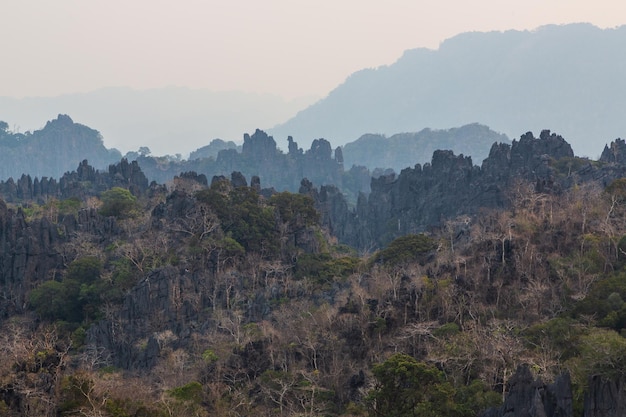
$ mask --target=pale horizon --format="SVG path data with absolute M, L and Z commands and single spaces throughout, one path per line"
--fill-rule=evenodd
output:
M 626 2 L 603 0 L 597 2 L 560 0 L 548 2 L 536 0 L 524 1 L 481 0 L 476 2 L 450 1 L 429 2 L 425 1 L 315 1 L 274 0 L 262 2 L 247 0 L 228 2 L 186 0 L 177 2 L 137 0 L 130 2 L 115 0 L 105 2 L 25 0 L 19 1 L 10 0 L 3 7 L 3 23 L 0 27 L 0 43 L 4 56 L 3 75 L 0 79 L 0 96 L 19 98 L 30 97 L 46 97 L 89 92 L 109 87 L 127 87 L 140 90 L 175 86 L 216 91 L 236 91 L 276 95 L 288 100 L 306 96 L 323 97 L 355 71 L 392 64 L 407 50 L 417 48 L 436 49 L 443 41 L 461 33 L 515 30 L 532 30 L 548 24 L 590 23 L 601 28 L 612 28 L 626 24 Z

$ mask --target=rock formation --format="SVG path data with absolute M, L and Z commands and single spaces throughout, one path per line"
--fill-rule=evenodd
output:
M 58 181 L 47 177 L 33 179 L 29 174 L 23 174 L 18 178 L 17 182 L 10 178 L 6 181 L 0 181 L 0 196 L 7 202 L 37 202 L 42 204 L 52 198 L 63 199 L 73 197 L 84 199 L 88 196 L 98 195 L 99 193 L 112 187 L 121 187 L 129 189 L 135 195 L 140 195 L 148 189 L 148 181 L 136 161 L 128 162 L 125 158 L 116 164 L 109 166 L 108 172 L 97 171 L 84 159 L 75 171 L 65 173 Z
M 535 379 L 527 365 L 519 367 L 508 383 L 507 391 L 508 393 L 503 405 L 497 408 L 493 408 L 484 412 L 481 417 L 573 417 L 571 382 L 568 374 L 563 374 L 557 377 L 554 383 L 546 384 L 539 379 Z
M 600 163 L 593 164 L 588 160 L 575 157 L 569 144 L 560 136 L 544 129 L 537 139 L 529 132 L 511 144 L 495 143 L 480 167 L 473 165 L 471 158 L 445 151 L 435 151 L 430 163 L 404 169 L 398 176 L 393 173 L 371 179 L 371 194 L 359 196 L 356 208 L 350 208 L 337 190 L 333 190 L 333 202 L 322 198 L 321 190 L 331 191 L 329 187 L 321 187 L 319 193 L 313 193 L 308 186 L 302 191 L 312 195 L 316 199 L 318 208 L 324 215 L 324 223 L 342 242 L 361 249 L 381 247 L 397 237 L 411 233 L 424 232 L 460 215 L 472 215 L 482 208 L 493 208 L 506 207 L 510 202 L 508 191 L 514 182 L 524 181 L 535 185 L 536 191 L 557 193 L 576 184 L 593 181 L 605 186 L 626 173 L 626 164 L 622 163 L 619 155 L 626 154 L 624 142 L 620 138 L 606 148 Z

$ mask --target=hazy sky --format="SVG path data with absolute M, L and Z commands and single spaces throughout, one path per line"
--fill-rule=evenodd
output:
M 108 86 L 130 86 L 138 89 L 171 86 L 272 93 L 288 98 L 304 95 L 324 96 L 353 72 L 363 68 L 390 64 L 399 58 L 404 50 L 419 47 L 436 48 L 441 41 L 462 32 L 533 28 L 550 23 L 590 22 L 604 28 L 626 24 L 626 0 L 616 0 L 254 0 L 1 0 L 0 48 L 2 52 L 0 86 L 0 96 L 45 96 L 88 91 Z

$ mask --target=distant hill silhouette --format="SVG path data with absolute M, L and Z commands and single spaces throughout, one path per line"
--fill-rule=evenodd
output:
M 387 138 L 383 135 L 365 134 L 356 141 L 343 145 L 343 154 L 344 166 L 361 165 L 365 166 L 372 170 L 376 168 L 393 168 L 398 174 L 403 169 L 408 167 L 412 168 L 416 163 L 423 164 L 429 162 L 435 150 L 452 150 L 456 153 L 471 157 L 475 164 L 479 165 L 487 157 L 492 146 L 495 142 L 504 143 L 510 142 L 506 135 L 497 133 L 485 126 L 477 124 L 472 124 L 446 130 L 437 130 L 425 129 L 416 133 L 399 133 Z
M 218 92 L 202 89 L 193 89 L 182 87 L 172 87 L 142 90 L 136 90 L 125 87 L 110 87 L 90 92 L 52 97 L 31 97 L 20 99 L 0 97 L 0 120 L 5 120 L 13 131 L 38 130 L 46 121 L 58 114 L 68 114 L 81 123 L 97 127 L 102 134 L 107 147 L 114 147 L 124 152 L 137 150 L 141 146 L 149 147 L 154 155 L 181 154 L 184 158 L 192 150 L 207 144 L 214 138 L 242 142 L 242 132 L 261 126 L 270 126 L 292 117 L 296 112 L 312 102 L 311 97 L 287 101 L 276 95 L 248 93 L 234 91 Z
M 418 131 L 424 128 L 447 128 L 476 122 L 484 124 L 511 137 L 516 137 L 530 129 L 537 130 L 548 128 L 559 131 L 568 138 L 577 154 L 595 157 L 604 144 L 619 136 L 626 135 L 626 53 L 626 26 L 603 30 L 588 24 L 573 24 L 561 26 L 545 26 L 533 31 L 515 31 L 461 34 L 442 43 L 438 50 L 420 49 L 408 50 L 395 64 L 356 72 L 327 96 L 283 124 L 268 130 L 274 137 L 282 139 L 291 134 L 302 143 L 315 138 L 323 137 L 338 145 L 349 143 L 365 133 L 391 134 L 404 131 Z
M 102 137 L 98 131 L 74 122 L 68 115 L 59 115 L 57 119 L 48 121 L 43 129 L 25 134 L 9 132 L 7 122 L 0 122 L 0 181 L 12 177 L 16 179 L 26 174 L 36 177 L 59 177 L 66 172 L 74 169 L 83 160 L 88 159 L 93 166 L 100 169 L 107 168 L 109 165 L 120 161 L 121 155 L 119 151 L 115 149 L 108 150 L 103 144 Z
M 274 138 L 257 129 L 253 135 L 244 134 L 243 146 L 217 139 L 192 152 L 189 159 L 160 156 L 152 156 L 147 148 L 127 153 L 124 157 L 129 161 L 137 160 L 148 180 L 166 184 L 182 173 L 194 172 L 210 179 L 214 176 L 227 176 L 236 170 L 248 178 L 259 176 L 262 186 L 297 192 L 304 177 L 316 186 L 335 185 L 345 193 L 351 202 L 355 202 L 359 192 L 369 192 L 370 177 L 377 176 L 375 168 L 392 168 L 399 173 L 403 169 L 430 162 L 430 155 L 437 149 L 451 150 L 458 154 L 473 157 L 478 164 L 487 156 L 492 143 L 510 143 L 505 135 L 499 134 L 482 125 L 473 124 L 458 128 L 436 131 L 426 129 L 417 133 L 403 133 L 389 137 L 367 135 L 343 147 L 334 147 L 325 139 L 314 140 L 309 150 L 301 149 L 294 140 L 290 139 L 287 153 L 278 148 Z M 122 156 L 118 150 L 105 148 L 99 131 L 75 122 L 67 115 L 60 115 L 55 119 L 47 122 L 43 129 L 25 133 L 13 133 L 6 122 L 0 121 L 0 181 L 12 177 L 16 180 L 24 174 L 33 177 L 59 177 L 86 159 L 97 170 L 107 170 L 110 164 L 119 163 Z
M 191 152 L 189 157 L 189 161 L 197 159 L 210 158 L 216 159 L 220 151 L 224 150 L 233 149 L 239 152 L 241 151 L 242 146 L 237 144 L 232 141 L 226 141 L 219 139 L 214 139 L 207 145 L 197 149 Z

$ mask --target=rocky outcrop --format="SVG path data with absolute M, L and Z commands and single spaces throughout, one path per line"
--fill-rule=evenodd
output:
M 596 375 L 592 377 L 589 382 L 589 386 L 584 398 L 584 417 L 617 417 L 626 416 L 626 381 L 624 377 L 608 378 Z
M 125 368 L 144 368 L 153 366 L 161 349 L 167 346 L 178 348 L 189 342 L 188 338 L 192 330 L 207 324 L 199 321 L 199 314 L 205 306 L 210 306 L 211 302 L 206 298 L 212 293 L 204 286 L 208 285 L 207 277 L 203 277 L 187 272 L 184 268 L 168 267 L 151 272 L 146 278 L 133 288 L 126 298 L 120 312 L 116 316 L 115 320 L 104 320 L 92 326 L 89 332 L 89 343 L 106 349 L 114 354 L 116 364 Z
M 71 243 L 80 234 L 87 234 L 102 242 L 120 232 L 114 218 L 106 218 L 99 215 L 95 209 L 80 210 L 77 215 L 58 216 L 52 213 L 35 220 L 27 221 L 23 209 L 9 209 L 5 202 L 0 199 L 0 287 L 2 291 L 0 299 L 0 318 L 25 311 L 27 303 L 27 294 L 41 282 L 60 277 L 66 266 L 66 257 L 71 254 Z
M 43 205 L 53 199 L 62 200 L 72 197 L 85 200 L 115 186 L 127 188 L 137 196 L 148 192 L 148 183 L 137 163 L 124 160 L 117 164 L 110 166 L 108 172 L 96 171 L 86 160 L 80 163 L 76 171 L 68 172 L 58 181 L 46 178 L 32 180 L 29 175 L 22 175 L 16 182 L 11 179 L 0 183 L 0 285 L 2 292 L 0 299 L 0 318 L 24 311 L 27 305 L 27 294 L 41 282 L 60 277 L 74 254 L 72 247 L 82 245 L 81 236 L 102 243 L 120 234 L 120 230 L 114 218 L 101 216 L 95 208 L 81 209 L 74 213 L 61 212 L 53 206 Z M 27 220 L 27 210 L 33 210 L 33 203 L 41 204 L 42 215 L 31 220 Z M 21 208 L 11 208 L 7 203 L 20 203 Z
M 601 155 L 599 161 L 607 163 L 615 163 L 619 164 L 626 165 L 626 141 L 620 138 L 618 138 L 609 145 L 605 145 L 605 147 Z
M 17 211 L 8 208 L 4 201 L 0 200 L 0 283 L 3 293 L 0 299 L 0 317 L 6 317 L 12 314 L 23 311 L 26 301 L 26 294 L 36 282 L 49 278 L 51 273 L 61 264 L 61 256 L 54 244 L 60 240 L 57 227 L 44 218 L 37 222 L 27 223 L 22 209 Z
M 140 156 L 138 161 L 148 177 L 152 180 L 164 183 L 169 181 L 176 175 L 183 171 L 193 171 L 211 178 L 215 176 L 227 176 L 234 172 L 240 172 L 245 178 L 259 177 L 265 186 L 282 191 L 297 192 L 301 179 L 306 178 L 317 186 L 332 184 L 342 188 L 344 174 L 342 149 L 338 148 L 333 151 L 329 142 L 324 139 L 317 139 L 313 141 L 310 149 L 304 152 L 290 136 L 288 145 L 289 149 L 287 155 L 278 149 L 274 138 L 258 128 L 252 135 L 244 134 L 244 142 L 240 150 L 231 146 L 220 150 L 215 158 L 190 159 L 189 161 L 169 161 L 165 166 L 156 157 Z M 348 181 L 349 186 L 363 185 L 359 182 Z
M 83 160 L 75 171 L 65 173 L 58 181 L 46 177 L 33 179 L 30 175 L 22 175 L 16 182 L 11 177 L 5 182 L 0 180 L 0 197 L 11 203 L 27 203 L 34 202 L 42 204 L 52 198 L 61 200 L 73 197 L 83 200 L 90 196 L 98 196 L 101 192 L 114 187 L 128 188 L 134 195 L 140 195 L 146 192 L 149 186 L 148 181 L 136 161 L 128 162 L 125 158 L 116 164 L 110 165 L 107 171 L 102 172 L 94 169 L 87 160 Z
M 527 365 L 519 366 L 507 385 L 507 396 L 502 406 L 485 411 L 480 417 L 573 417 L 571 382 L 568 374 L 562 374 L 551 384 L 546 384 L 539 379 L 535 379 Z
M 536 192 L 556 193 L 580 183 L 594 181 L 604 186 L 626 174 L 626 164 L 620 163 L 619 157 L 626 146 L 619 138 L 604 153 L 604 162 L 593 164 L 589 161 L 575 157 L 569 144 L 560 136 L 545 130 L 536 139 L 530 131 L 511 144 L 497 143 L 493 145 L 488 156 L 480 167 L 473 165 L 471 158 L 454 154 L 450 151 L 435 151 L 430 163 L 405 169 L 397 176 L 393 173 L 380 176 L 371 180 L 371 194 L 359 196 L 355 210 L 348 207 L 345 197 L 341 197 L 336 189 L 332 191 L 333 199 L 323 198 L 321 192 L 316 193 L 305 187 L 305 192 L 313 196 L 319 209 L 323 214 L 324 223 L 342 242 L 361 249 L 381 247 L 399 236 L 427 231 L 431 228 L 441 226 L 444 221 L 462 215 L 473 215 L 483 208 L 495 208 L 506 207 L 509 203 L 507 191 L 515 181 L 525 181 L 535 185 Z
M 507 395 L 504 403 L 500 407 L 488 409 L 482 413 L 480 417 L 573 417 L 573 407 L 572 386 L 569 374 L 565 373 L 558 376 L 553 383 L 547 384 L 534 377 L 526 364 L 519 367 L 507 385 Z M 626 415 L 626 381 L 623 376 L 610 378 L 605 376 L 595 375 L 590 378 L 584 396 L 583 417 L 621 417 Z

